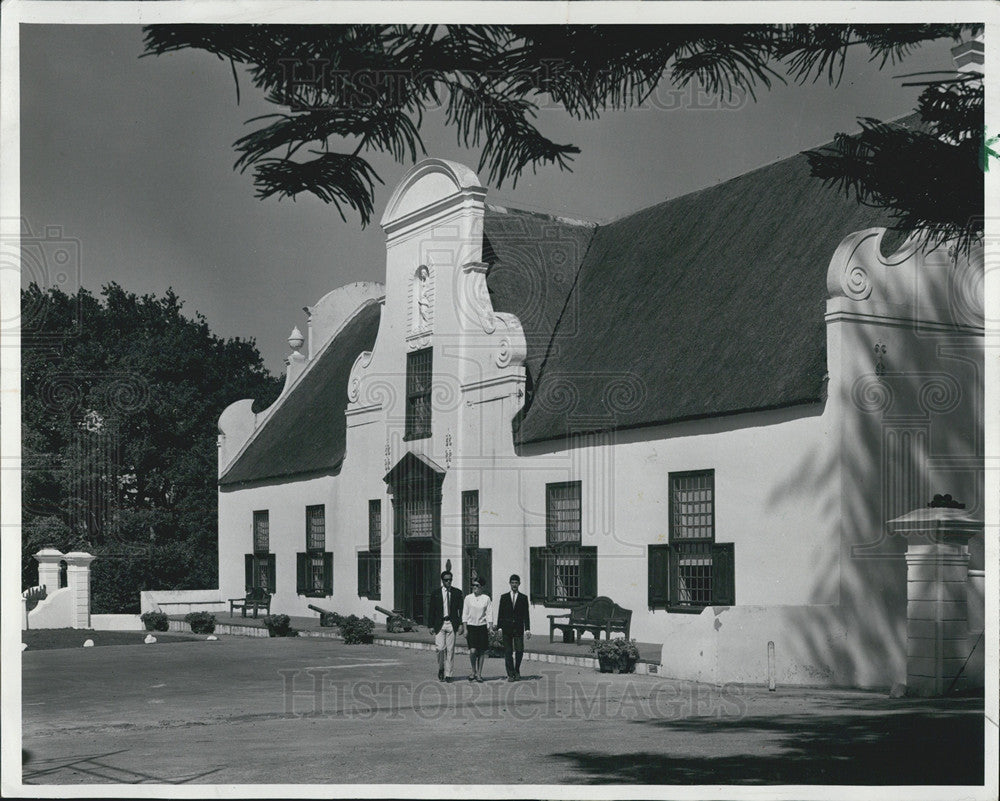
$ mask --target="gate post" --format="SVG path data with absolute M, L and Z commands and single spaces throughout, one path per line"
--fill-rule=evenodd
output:
M 907 694 L 919 696 L 941 695 L 947 692 L 963 667 L 968 656 L 968 628 L 967 589 L 969 557 L 968 541 L 984 530 L 984 521 L 971 519 L 964 511 L 964 505 L 954 504 L 949 496 L 937 496 L 929 507 L 917 509 L 888 522 L 890 531 L 907 537 Z
M 60 588 L 59 579 L 59 563 L 64 557 L 63 553 L 53 548 L 43 548 L 33 556 L 38 563 L 38 586 L 46 586 L 46 591 L 49 596 Z
M 90 564 L 94 558 L 92 554 L 75 551 L 67 554 L 63 557 L 67 563 L 67 574 L 68 586 L 72 594 L 70 621 L 70 627 L 90 629 Z

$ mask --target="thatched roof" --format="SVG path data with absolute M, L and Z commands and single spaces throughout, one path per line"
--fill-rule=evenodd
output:
M 529 270 L 549 276 L 541 291 L 553 310 L 564 297 L 564 311 L 557 318 L 544 354 L 529 340 L 528 361 L 535 389 L 529 406 L 519 422 L 517 437 L 522 443 L 563 437 L 570 433 L 641 426 L 821 401 L 826 370 L 825 280 L 830 258 L 843 237 L 856 230 L 886 223 L 885 213 L 861 206 L 810 177 L 806 156 L 797 155 L 703 190 L 667 201 L 595 229 L 568 295 L 565 268 L 530 265 Z M 494 271 L 513 275 L 525 269 L 506 263 L 510 255 L 500 251 Z M 551 324 L 547 309 L 539 329 Z M 523 244 L 514 252 L 531 251 Z
M 806 156 L 797 155 L 703 190 L 673 199 L 602 226 L 489 205 L 485 211 L 483 257 L 491 266 L 486 280 L 495 310 L 516 314 L 527 338 L 528 404 L 514 425 L 518 443 L 558 439 L 580 432 L 636 427 L 819 402 L 823 398 L 826 363 L 826 271 L 833 252 L 847 233 L 888 223 L 884 212 L 861 206 L 810 177 Z M 356 355 L 373 347 L 379 320 L 377 304 L 364 308 L 329 345 L 219 483 L 225 486 L 339 469 L 345 450 L 347 380 Z
M 347 388 L 350 372 L 357 355 L 373 347 L 380 318 L 380 304 L 370 303 L 357 313 L 318 356 L 317 360 L 271 415 L 255 438 L 220 479 L 221 487 L 319 472 L 333 472 L 339 469 L 345 455 Z

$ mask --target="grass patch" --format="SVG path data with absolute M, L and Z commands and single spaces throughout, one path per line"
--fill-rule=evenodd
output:
M 95 647 L 114 645 L 144 645 L 144 639 L 150 632 L 142 631 L 96 631 L 81 629 L 64 628 L 64 629 L 22 630 L 21 641 L 29 646 L 27 650 L 40 650 L 80 648 L 87 639 L 93 640 Z M 162 632 L 154 632 L 157 641 L 154 645 L 195 641 L 201 638 L 186 635 Z

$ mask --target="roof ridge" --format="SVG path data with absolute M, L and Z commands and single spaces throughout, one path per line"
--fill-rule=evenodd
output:
M 548 212 L 543 212 L 515 207 L 508 205 L 501 205 L 493 203 L 485 203 L 488 209 L 497 213 L 506 214 L 513 212 L 565 224 L 581 227 L 595 228 L 602 224 L 596 221 L 568 217 Z
M 373 305 L 379 303 L 378 299 L 368 298 L 356 307 L 336 331 L 307 362 L 304 368 L 281 393 L 270 406 L 258 413 L 267 415 L 255 428 L 244 444 L 234 456 L 225 470 L 217 479 L 217 483 L 221 484 L 226 477 L 233 469 L 258 438 L 273 416 L 286 402 L 297 388 L 332 348 L 335 341 L 359 315 L 363 311 Z
M 597 223 L 598 227 L 614 224 L 655 208 L 658 208 L 668 203 L 695 196 L 706 191 L 717 188 L 754 174 L 758 172 L 792 160 L 802 156 L 808 151 L 829 146 L 836 140 L 828 139 L 821 143 L 809 146 L 792 154 L 781 157 L 728 178 L 716 182 L 660 201 L 624 214 L 603 223 Z M 897 124 L 915 117 L 919 119 L 919 112 L 914 111 L 883 122 L 887 124 Z

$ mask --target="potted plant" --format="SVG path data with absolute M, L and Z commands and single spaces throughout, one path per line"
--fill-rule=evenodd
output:
M 600 672 L 627 673 L 634 672 L 636 662 L 640 656 L 635 640 L 629 640 L 621 638 L 606 640 L 598 640 L 591 644 L 591 650 L 598 658 Z

